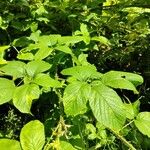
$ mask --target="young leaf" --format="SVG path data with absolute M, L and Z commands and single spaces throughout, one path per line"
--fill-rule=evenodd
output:
M 24 76 L 25 74 L 25 66 L 26 64 L 20 61 L 11 61 L 9 62 L 4 66 L 0 68 L 1 72 L 2 71 L 7 75 L 13 76 L 15 78 L 19 78 Z
M 10 80 L 4 78 L 0 78 L 0 104 L 2 104 L 7 102 L 11 100 L 12 99 L 15 88 L 14 82 Z
M 31 113 L 30 111 L 32 103 L 32 102 L 34 99 L 38 99 L 40 94 L 40 91 L 38 85 L 32 84 L 25 84 L 23 85 L 22 85 L 16 88 L 15 93 L 14 91 L 13 101 L 14 105 L 17 109 L 23 113 Z
M 115 129 L 116 131 L 122 128 L 122 127 L 125 122 L 125 112 L 123 104 L 120 98 L 115 91 L 101 83 L 102 82 L 94 83 L 93 81 L 91 95 L 89 102 L 91 108 L 96 119 L 100 122 L 107 127 L 112 128 L 110 129 Z
M 48 63 L 44 61 L 32 61 L 28 63 L 26 67 L 26 70 L 29 76 L 33 77 L 37 74 L 48 70 L 49 68 L 50 70 L 51 65 Z
M 90 90 L 90 86 L 87 83 L 83 82 L 76 81 L 71 84 L 67 86 L 64 92 L 63 101 L 65 112 L 67 115 L 71 115 L 75 116 L 76 115 L 85 113 L 87 109 L 86 104 L 89 97 Z
M 22 150 L 20 143 L 21 142 L 15 141 L 17 140 L 5 139 L 0 139 L 0 146 L 2 150 Z
M 21 145 L 23 149 L 24 150 L 42 150 L 43 146 L 44 146 L 45 140 L 44 126 L 40 121 L 36 120 L 33 120 L 35 121 L 31 121 L 24 126 L 21 131 L 20 138 Z
M 140 113 L 139 113 L 135 121 L 134 121 L 136 126 L 139 130 L 141 132 L 145 135 L 147 135 L 150 139 L 150 112 L 142 112 Z
M 35 83 L 41 86 L 49 88 L 50 87 L 56 87 L 54 88 L 58 87 L 61 87 L 61 83 L 58 81 L 51 78 L 48 74 L 40 73 L 41 74 L 37 74 L 33 81 Z

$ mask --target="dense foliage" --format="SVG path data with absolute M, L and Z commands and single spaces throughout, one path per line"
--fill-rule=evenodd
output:
M 142 0 L 59 0 L 0 0 L 0 113 L 0 145 L 3 149 L 18 150 L 72 150 L 119 149 L 146 150 L 150 149 L 150 114 L 149 110 L 150 102 L 150 96 L 149 92 L 150 86 L 150 52 L 149 48 L 150 32 L 150 2 Z

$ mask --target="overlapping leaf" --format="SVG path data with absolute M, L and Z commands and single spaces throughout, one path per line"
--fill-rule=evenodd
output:
M 89 97 L 90 90 L 91 90 L 89 85 L 87 83 L 83 82 L 81 82 L 77 81 L 67 86 L 64 92 L 63 101 L 64 106 L 66 114 L 68 115 L 72 115 L 74 116 L 80 114 L 85 113 L 87 109 L 86 104 Z
M 16 88 L 15 93 L 14 91 L 13 102 L 14 104 L 17 109 L 23 113 L 31 113 L 30 111 L 32 103 L 32 102 L 34 99 L 38 99 L 40 94 L 40 91 L 38 85 L 32 84 L 25 84 L 23 85 L 22 85 Z

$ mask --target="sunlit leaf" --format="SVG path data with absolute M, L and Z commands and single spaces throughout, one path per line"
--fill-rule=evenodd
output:
M 26 70 L 29 76 L 33 77 L 33 76 L 37 74 L 48 70 L 49 68 L 50 70 L 51 64 L 48 63 L 44 61 L 40 61 L 36 60 L 38 61 L 33 61 L 29 62 L 26 66 Z
M 48 87 L 46 88 L 51 87 L 61 87 L 61 83 L 58 81 L 51 78 L 48 74 L 41 73 L 39 74 L 34 78 L 33 82 L 44 87 Z
M 29 113 L 31 114 L 30 108 L 31 109 L 32 102 L 34 99 L 38 99 L 40 94 L 40 91 L 38 85 L 32 84 L 25 84 L 23 85 L 22 85 L 16 88 L 15 92 L 14 93 L 13 99 L 13 103 L 16 108 L 23 113 Z
M 40 121 L 36 120 L 32 121 L 31 121 L 24 126 L 21 131 L 20 138 L 21 145 L 23 149 L 24 150 L 42 150 L 43 147 L 45 143 L 45 139 L 44 126 Z
M 134 121 L 136 126 L 139 130 L 139 131 L 145 135 L 147 135 L 150 139 L 150 112 L 142 112 L 137 115 L 139 116 L 137 116 L 135 121 Z
M 26 64 L 20 61 L 11 61 L 9 62 L 4 66 L 0 68 L 1 72 L 2 71 L 7 75 L 13 76 L 15 78 L 23 77 L 25 74 L 25 66 Z
M 9 80 L 4 78 L 0 78 L 0 104 L 2 104 L 10 101 L 13 97 L 14 92 L 15 88 L 14 82 L 11 80 Z
M 0 146 L 2 150 L 22 150 L 20 143 L 21 142 L 15 141 L 17 140 L 7 139 L 0 139 Z
M 86 104 L 89 97 L 90 91 L 90 87 L 87 83 L 83 82 L 79 82 L 77 81 L 67 86 L 64 92 L 63 101 L 65 111 L 67 115 L 71 115 L 75 116 L 76 115 L 85 113 L 87 109 Z

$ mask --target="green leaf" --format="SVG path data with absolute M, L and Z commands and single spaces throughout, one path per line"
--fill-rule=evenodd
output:
M 6 45 L 4 46 L 0 46 L 0 52 L 2 52 L 6 50 L 10 47 L 10 45 Z
M 5 139 L 0 139 L 0 146 L 2 150 L 22 150 L 20 143 L 21 142 L 15 141 L 17 140 Z
M 33 60 L 34 59 L 34 55 L 31 53 L 27 52 L 25 53 L 19 53 L 17 56 L 18 59 L 25 60 Z
M 139 109 L 140 101 L 138 100 L 133 103 L 128 103 L 130 104 L 125 103 L 124 105 L 126 110 L 126 117 L 129 119 L 133 119 L 137 116 L 139 112 Z
M 34 99 L 38 99 L 40 94 L 40 91 L 38 85 L 32 84 L 25 84 L 23 85 L 22 85 L 16 88 L 13 99 L 14 106 L 20 111 L 23 113 L 31 113 L 30 111 L 32 103 L 32 102 Z
M 73 54 L 71 49 L 67 46 L 59 46 L 55 47 L 55 49 L 61 51 L 65 53 L 71 54 L 72 55 Z
M 91 108 L 96 119 L 100 122 L 107 127 L 108 127 L 117 131 L 121 129 L 125 122 L 125 110 L 122 102 L 120 98 L 115 91 L 101 83 L 102 82 L 93 82 L 92 87 L 91 96 L 89 102 Z
M 46 88 L 51 87 L 56 87 L 54 88 L 59 87 L 61 87 L 62 86 L 60 82 L 51 78 L 48 74 L 40 73 L 41 74 L 37 74 L 33 81 L 35 83 L 44 87 L 48 87 Z
M 83 82 L 76 81 L 71 84 L 69 84 L 66 88 L 64 92 L 63 101 L 65 112 L 68 115 L 76 116 L 74 115 L 76 115 L 85 113 L 87 109 L 86 104 L 89 97 L 90 90 L 90 86 L 87 83 Z
M 81 34 L 82 32 L 83 36 L 90 36 L 87 28 L 87 25 L 82 23 L 80 26 Z
M 100 43 L 107 45 L 108 46 L 112 45 L 111 44 L 107 38 L 102 36 L 98 36 L 100 37 L 92 37 L 91 40 L 96 41 L 102 42 Z
M 134 91 L 135 93 L 139 93 L 138 92 L 135 87 L 136 86 L 141 84 L 142 82 L 143 84 L 143 78 L 139 75 L 131 73 L 124 72 L 118 71 L 110 71 L 106 73 L 105 73 L 102 78 L 102 81 L 105 85 L 115 88 L 125 89 Z
M 139 113 L 135 121 L 134 121 L 136 126 L 139 130 L 139 131 L 145 135 L 147 135 L 150 139 L 150 112 L 142 112 L 140 113 Z
M 61 72 L 63 75 L 70 75 L 81 81 L 86 81 L 88 79 L 93 79 L 98 78 L 96 79 L 101 78 L 102 74 L 97 72 L 95 67 L 91 65 L 87 66 L 77 66 L 65 69 Z
M 45 139 L 44 126 L 40 121 L 36 120 L 32 121 L 31 121 L 24 126 L 21 131 L 20 138 L 21 145 L 23 149 L 24 150 L 42 150 L 43 147 L 45 143 Z
M 49 68 L 50 70 L 51 65 L 48 63 L 44 61 L 40 61 L 36 60 L 38 61 L 32 61 L 27 64 L 26 69 L 27 72 L 29 76 L 33 77 L 37 74 L 48 70 Z
M 20 61 L 11 61 L 9 62 L 4 66 L 0 68 L 1 72 L 2 71 L 7 75 L 14 76 L 12 77 L 17 78 L 24 77 L 25 73 L 25 66 L 26 64 Z
M 12 99 L 15 88 L 14 82 L 10 80 L 4 78 L 0 78 L 0 104 L 2 104 L 8 102 Z
M 65 141 L 60 141 L 60 149 L 63 150 L 78 150 L 72 146 L 69 142 Z

